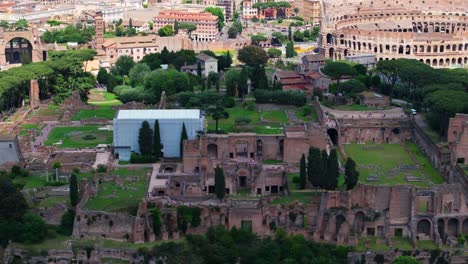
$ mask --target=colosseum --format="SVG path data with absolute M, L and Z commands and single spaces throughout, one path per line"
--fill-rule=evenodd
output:
M 326 57 L 336 60 L 344 59 L 348 56 L 366 54 L 375 54 L 377 60 L 387 60 L 401 58 L 416 59 L 436 68 L 461 67 L 468 67 L 468 7 L 467 0 L 324 0 L 320 46 Z

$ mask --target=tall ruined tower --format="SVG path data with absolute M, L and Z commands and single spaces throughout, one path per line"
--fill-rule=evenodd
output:
M 95 15 L 95 30 L 96 34 L 95 39 L 95 45 L 94 49 L 98 51 L 101 50 L 102 50 L 102 46 L 104 42 L 104 22 L 102 17 L 102 13 L 101 11 L 97 11 Z

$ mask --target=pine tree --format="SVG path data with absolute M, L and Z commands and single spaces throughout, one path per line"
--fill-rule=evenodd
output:
M 338 161 L 336 149 L 332 149 L 328 158 L 327 165 L 326 181 L 327 183 L 325 187 L 328 190 L 334 190 L 337 188 L 339 175 Z
M 161 144 L 160 131 L 159 122 L 160 121 L 156 120 L 154 125 L 154 129 L 153 146 L 153 154 L 156 160 L 160 160 L 159 159 L 161 156 L 162 147 Z
M 356 163 L 350 158 L 348 158 L 345 165 L 345 181 L 346 189 L 349 190 L 353 189 L 356 185 L 358 182 L 359 177 L 359 173 L 356 168 Z
M 75 172 L 72 172 L 69 183 L 69 187 L 70 203 L 72 207 L 76 207 L 79 201 L 78 187 L 77 178 Z
M 225 196 L 225 178 L 224 174 L 223 169 L 218 166 L 220 165 L 217 165 L 216 169 L 215 167 L 215 192 L 216 196 L 220 199 L 223 199 Z
M 306 167 L 306 161 L 305 156 L 303 153 L 300 162 L 300 170 L 299 185 L 299 189 L 305 189 L 306 185 L 307 176 Z
M 307 163 L 307 177 L 308 179 L 314 187 L 321 187 L 320 182 L 321 175 L 323 174 L 323 169 L 322 162 L 320 156 L 320 149 L 313 147 L 312 146 L 309 150 L 308 158 Z
M 319 185 L 321 188 L 325 188 L 326 184 L 326 180 L 328 165 L 328 152 L 327 154 L 326 150 L 323 150 L 322 149 L 320 157 L 321 155 L 322 172 L 320 176 L 319 174 L 319 180 L 318 178 Z
M 133 23 L 131 17 L 129 20 L 129 29 L 132 29 L 133 27 Z
M 139 131 L 139 137 L 138 139 L 140 150 L 141 155 L 151 155 L 153 150 L 153 144 L 152 146 L 153 136 L 153 132 L 147 120 L 142 123 L 142 126 Z
M 186 130 L 185 123 L 183 123 L 181 135 L 180 146 L 180 158 L 183 159 L 183 144 L 184 140 L 187 140 L 188 138 Z

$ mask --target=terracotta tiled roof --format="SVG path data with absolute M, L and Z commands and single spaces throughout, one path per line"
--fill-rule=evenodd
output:
M 293 71 L 276 71 L 275 74 L 277 77 L 281 79 L 286 78 L 300 78 L 300 76 L 297 72 Z

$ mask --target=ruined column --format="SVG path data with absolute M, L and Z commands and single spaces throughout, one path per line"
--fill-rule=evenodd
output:
M 30 107 L 31 109 L 35 109 L 39 107 L 40 100 L 39 97 L 39 85 L 37 80 L 31 80 L 30 83 L 30 94 L 29 92 Z

